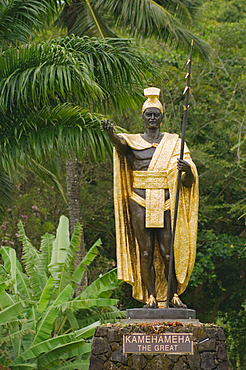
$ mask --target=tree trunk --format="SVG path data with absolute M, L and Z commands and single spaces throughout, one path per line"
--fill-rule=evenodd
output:
M 76 255 L 74 259 L 74 264 L 76 268 L 79 265 L 85 255 L 85 248 L 83 228 L 82 217 L 81 203 L 80 194 L 80 184 L 81 164 L 74 155 L 73 160 L 66 160 L 66 171 L 67 191 L 68 205 L 69 211 L 70 227 L 70 231 L 71 235 L 73 234 L 75 227 L 78 221 L 82 226 L 82 231 L 80 248 Z M 75 293 L 77 297 L 84 289 L 87 285 L 87 274 L 85 273 L 82 280 L 80 284 L 78 284 Z
M 72 160 L 67 160 L 66 163 L 67 193 L 68 202 L 70 225 L 70 233 L 72 234 L 78 221 L 82 225 L 82 229 L 81 242 L 80 249 L 74 259 L 74 264 L 76 268 L 79 265 L 85 255 L 85 250 L 84 237 L 82 217 L 82 211 L 80 195 L 80 182 L 81 164 L 74 155 Z M 74 18 L 74 12 L 76 4 L 80 2 L 79 0 L 73 0 L 72 4 L 68 4 L 65 0 L 66 5 L 65 6 L 66 11 L 67 31 L 69 35 L 73 26 Z M 85 271 L 83 278 L 81 282 L 77 287 L 75 291 L 75 295 L 78 296 L 84 289 L 87 285 L 87 275 Z

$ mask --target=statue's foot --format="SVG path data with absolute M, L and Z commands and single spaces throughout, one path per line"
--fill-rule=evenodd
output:
M 158 304 L 155 297 L 152 295 L 151 294 L 146 305 L 143 306 L 143 308 L 158 308 Z
M 172 304 L 174 308 L 178 308 L 187 309 L 187 307 L 180 299 L 176 293 L 175 293 L 172 299 L 171 304 Z

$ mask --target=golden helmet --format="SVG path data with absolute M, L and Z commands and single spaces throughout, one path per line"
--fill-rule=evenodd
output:
M 159 88 L 151 87 L 144 89 L 144 95 L 148 98 L 144 103 L 142 108 L 142 112 L 143 112 L 148 108 L 154 108 L 152 107 L 158 108 L 161 112 L 163 115 L 163 106 L 159 100 L 160 90 Z

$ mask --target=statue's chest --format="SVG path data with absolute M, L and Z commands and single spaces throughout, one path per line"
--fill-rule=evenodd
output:
M 152 147 L 153 148 L 150 148 L 142 150 L 132 150 L 133 156 L 133 170 L 147 170 L 150 162 L 152 158 L 156 148 Z

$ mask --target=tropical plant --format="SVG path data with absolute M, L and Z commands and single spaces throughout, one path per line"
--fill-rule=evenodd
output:
M 148 73 L 154 69 L 133 47 L 132 42 L 120 39 L 100 40 L 70 36 L 40 44 L 25 45 L 18 49 L 11 47 L 0 55 L 0 111 L 2 135 L 0 142 L 0 149 L 1 155 L 0 166 L 1 180 L 16 177 L 17 174 L 24 175 L 27 168 L 49 182 L 51 178 L 63 193 L 55 176 L 53 162 L 48 170 L 47 165 L 47 160 L 59 155 L 63 158 L 71 159 L 75 156 L 79 159 L 83 159 L 84 153 L 89 154 L 96 160 L 100 159 L 105 160 L 105 151 L 111 153 L 112 149 L 100 124 L 102 116 L 90 112 L 100 109 L 104 110 L 111 105 L 120 109 L 126 104 L 135 106 L 141 98 L 139 89 Z M 7 199 L 2 203 L 2 209 L 9 201 L 10 183 L 6 181 L 0 197 Z M 80 209 L 77 197 L 71 209 Z M 71 213 L 72 231 L 79 219 L 74 220 Z M 72 181 L 79 183 L 77 177 L 72 175 Z M 81 247 L 83 259 L 85 250 L 83 242 Z M 46 157 L 45 167 L 41 164 Z
M 129 1 L 117 0 L 66 0 L 59 24 L 67 27 L 69 35 L 73 33 L 79 36 L 87 35 L 91 37 L 94 36 L 101 38 L 114 37 L 117 30 L 122 29 L 129 34 L 133 36 L 154 36 L 165 41 L 171 41 L 176 43 L 176 45 L 189 46 L 192 38 L 196 46 L 200 53 L 206 57 L 208 56 L 209 49 L 205 42 L 191 32 L 190 27 L 197 19 L 198 10 L 201 5 L 201 1 L 197 0 L 171 0 L 161 0 L 157 1 L 151 0 L 133 0 Z M 117 27 L 112 32 L 112 24 Z
M 119 285 L 117 278 L 116 269 L 112 270 L 100 277 L 84 290 L 78 297 L 74 298 L 75 283 L 80 282 L 87 267 L 95 258 L 102 241 L 97 241 L 88 252 L 79 266 L 75 270 L 73 263 L 74 253 L 80 246 L 81 227 L 78 223 L 70 241 L 69 234 L 69 220 L 62 215 L 55 235 L 46 233 L 42 238 L 41 245 L 39 251 L 33 246 L 25 233 L 22 223 L 18 223 L 19 237 L 23 245 L 23 263 L 26 271 L 24 273 L 20 263 L 16 258 L 15 249 L 7 247 L 1 247 L 1 253 L 4 263 L 1 267 L 0 278 L 0 363 L 14 369 L 27 369 L 68 368 L 77 368 L 86 369 L 88 365 L 88 356 L 91 346 L 87 339 L 92 335 L 96 326 L 100 323 L 100 319 L 109 319 L 121 315 L 115 306 L 118 301 L 110 298 L 111 290 Z M 83 310 L 83 320 L 78 320 L 75 313 Z M 81 327 L 85 321 L 87 326 Z
M 57 16 L 59 8 L 62 2 L 61 1 L 45 0 L 40 1 L 34 0 L 2 0 L 0 3 L 0 43 L 2 48 L 7 48 L 10 44 L 27 43 L 30 39 L 36 35 L 36 32 L 41 30 L 45 24 L 53 20 L 55 16 Z

